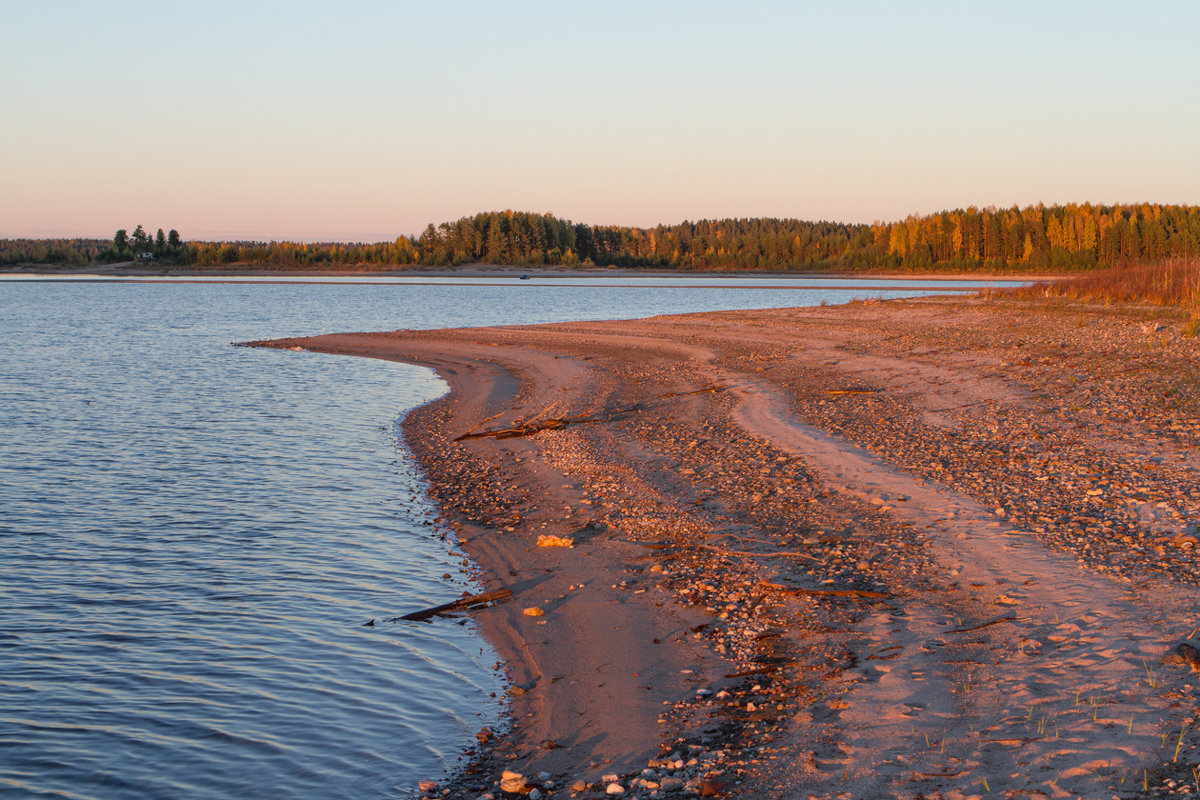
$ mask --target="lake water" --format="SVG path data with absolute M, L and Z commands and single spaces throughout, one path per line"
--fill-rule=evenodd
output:
M 428 370 L 373 360 L 230 347 L 232 341 L 344 331 L 622 318 L 701 310 L 793 306 L 930 292 L 875 288 L 884 282 L 800 282 L 736 278 L 726 279 L 507 279 L 161 280 L 0 280 L 0 737 L 0 797 L 115 798 L 411 798 L 416 782 L 451 770 L 480 727 L 503 725 L 496 657 L 466 619 L 363 627 L 363 623 L 453 599 L 470 586 L 451 536 L 437 527 L 419 473 L 403 446 L 399 423 L 408 410 L 442 395 L 446 386 Z M 941 284 L 948 290 L 981 284 Z

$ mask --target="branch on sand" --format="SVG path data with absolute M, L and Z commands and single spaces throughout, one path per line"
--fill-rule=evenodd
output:
M 723 555 L 757 558 L 764 558 L 787 557 L 805 559 L 813 562 L 820 560 L 808 554 L 792 551 L 757 552 L 731 549 L 712 545 L 699 544 L 693 546 Z
M 765 666 L 755 667 L 736 672 L 723 674 L 726 679 L 731 679 L 766 674 L 770 674 L 779 671 L 780 667 L 777 665 L 767 665 Z
M 616 410 L 605 417 L 588 413 L 559 417 L 543 418 L 557 403 L 553 403 L 531 418 L 508 427 L 495 429 L 479 430 L 480 427 L 502 415 L 497 414 L 482 421 L 465 433 L 455 438 L 456 442 L 470 439 L 491 438 L 502 439 L 531 436 L 544 431 L 561 429 L 571 425 L 604 422 L 610 421 L 618 416 L 644 410 L 648 407 L 643 401 L 639 401 L 628 407 Z M 685 392 L 668 392 L 651 399 L 669 399 L 705 393 L 716 393 L 732 387 L 725 385 L 715 385 Z
M 469 609 L 500 601 L 511 597 L 513 593 L 511 589 L 500 589 L 492 591 L 460 598 L 451 602 L 385 620 L 389 622 L 404 621 L 421 621 L 440 614 Z
M 778 584 L 764 582 L 759 585 L 765 589 L 772 590 L 786 595 L 838 597 L 860 599 L 886 599 L 894 596 L 889 593 L 868 590 L 846 589 L 810 589 L 785 587 Z
M 948 633 L 962 633 L 971 632 L 989 627 L 1006 622 L 1016 622 L 1016 615 L 1006 615 L 972 626 L 959 628 L 948 631 Z

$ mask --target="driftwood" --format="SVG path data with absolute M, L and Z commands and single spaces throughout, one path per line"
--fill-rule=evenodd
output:
M 759 667 L 751 668 L 737 672 L 724 674 L 724 678 L 731 679 L 757 675 L 774 673 L 781 668 L 777 665 L 769 665 Z
M 730 549 L 712 545 L 699 544 L 693 546 L 723 555 L 757 558 L 791 557 L 805 559 L 812 561 L 819 561 L 819 559 L 804 553 L 791 551 L 757 552 Z
M 421 621 L 443 613 L 463 610 L 503 600 L 512 596 L 513 592 L 509 589 L 502 589 L 469 596 L 451 602 L 411 613 L 386 620 L 387 622 L 406 621 Z
M 880 393 L 882 390 L 876 389 L 850 388 L 852 389 L 834 389 L 828 390 L 828 394 L 833 395 L 856 395 Z
M 833 589 L 827 590 L 805 589 L 789 589 L 784 592 L 788 594 L 811 596 L 824 596 L 867 599 L 882 599 L 891 598 L 893 595 L 889 593 L 866 590 L 839 590 Z
M 681 397 L 705 393 L 714 393 L 726 390 L 730 386 L 720 385 L 713 385 L 699 389 L 685 392 L 668 392 L 657 396 L 660 398 L 672 398 Z
M 846 589 L 810 589 L 785 587 L 781 585 L 763 582 L 761 587 L 789 595 L 839 597 L 865 599 L 884 599 L 894 597 L 889 593 L 868 590 Z
M 948 633 L 962 633 L 971 632 L 989 627 L 1006 622 L 1016 622 L 1016 615 L 1005 615 L 977 625 L 959 628 L 948 631 Z
M 503 439 L 530 436 L 543 431 L 560 429 L 572 424 L 601 421 L 584 414 L 570 417 L 544 419 L 539 422 L 524 422 L 508 428 L 486 430 L 477 432 L 471 431 L 456 437 L 453 441 L 462 441 L 470 439 L 487 438 Z
M 553 403 L 531 418 L 508 427 L 495 429 L 478 430 L 485 424 L 501 416 L 503 412 L 483 420 L 468 431 L 455 438 L 456 442 L 472 439 L 489 438 L 503 439 L 530 436 L 543 431 L 561 429 L 571 425 L 605 422 L 613 420 L 617 416 L 645 410 L 648 406 L 641 400 L 626 408 L 618 409 L 606 416 L 602 416 L 586 413 L 554 418 L 543 418 L 557 404 Z M 667 399 L 705 393 L 716 393 L 732 387 L 725 385 L 712 385 L 701 389 L 685 392 L 667 392 L 652 399 Z
M 458 437 L 457 441 L 466 438 L 472 434 L 485 424 L 502 416 L 504 412 L 500 412 L 481 421 L 462 436 Z

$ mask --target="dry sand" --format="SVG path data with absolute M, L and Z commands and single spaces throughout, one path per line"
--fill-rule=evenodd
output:
M 505 796 L 497 783 L 507 768 L 548 797 L 602 796 L 614 777 L 628 797 L 672 796 L 679 791 L 741 798 L 1197 796 L 1196 675 L 1165 654 L 1200 633 L 1194 520 L 1200 519 L 1200 394 L 1196 344 L 1178 320 L 1137 311 L 939 299 L 820 308 L 698 314 L 633 321 L 325 336 L 257 344 L 429 364 L 450 383 L 450 395 L 410 415 L 405 430 L 448 520 L 482 570 L 487 588 L 512 588 L 512 600 L 472 614 L 505 659 L 514 688 L 512 731 L 491 741 L 450 788 L 454 797 Z M 453 441 L 456 436 L 557 421 L 562 425 L 530 435 Z M 537 546 L 547 534 L 573 540 L 574 548 Z

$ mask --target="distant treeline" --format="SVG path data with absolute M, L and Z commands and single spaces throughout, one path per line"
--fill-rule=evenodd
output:
M 16 239 L 0 240 L 0 266 L 12 266 L 24 264 L 42 264 L 66 267 L 80 267 L 98 261 L 100 257 L 110 246 L 111 242 L 101 239 L 73 238 L 75 239 Z
M 138 259 L 204 267 L 238 264 L 270 269 L 392 268 L 413 265 L 454 265 L 474 262 L 507 265 L 586 265 L 706 270 L 860 271 L 873 270 L 1066 272 L 1200 255 L 1200 206 L 1151 205 L 1069 205 L 955 210 L 870 225 L 778 219 L 706 220 L 645 228 L 585 225 L 545 214 L 512 211 L 490 212 L 429 226 L 417 237 L 401 237 L 389 243 L 182 242 L 174 230 L 165 236 L 160 228 L 152 240 L 139 226 L 130 237 L 121 229 L 109 246 L 97 252 L 95 240 L 60 240 L 40 242 L 47 250 L 40 256 L 30 249 L 35 240 L 0 241 L 0 264 L 24 262 L 77 264 L 92 260 L 112 262 Z M 77 243 L 78 254 L 69 261 L 63 253 Z

